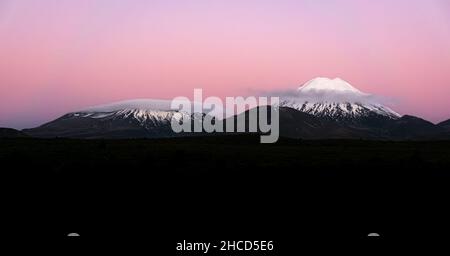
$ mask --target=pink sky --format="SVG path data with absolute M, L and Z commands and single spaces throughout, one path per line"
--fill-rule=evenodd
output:
M 253 91 L 265 91 L 295 88 L 316 76 L 341 77 L 362 91 L 393 98 L 395 103 L 390 107 L 403 114 L 413 114 L 435 122 L 450 119 L 450 3 L 446 0 L 302 0 L 238 0 L 217 1 L 167 0 L 155 1 L 145 0 L 0 0 L 0 126 L 21 128 L 35 126 L 69 112 L 88 106 L 126 99 L 141 98 L 172 98 L 176 96 L 192 96 L 194 88 L 203 88 L 206 95 L 229 96 L 248 95 Z

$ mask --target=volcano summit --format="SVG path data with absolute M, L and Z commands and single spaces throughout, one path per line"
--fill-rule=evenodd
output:
M 290 95 L 282 98 L 280 106 L 285 107 L 289 107 L 300 111 L 306 113 L 321 117 L 338 120 L 346 120 L 364 117 L 370 117 L 379 116 L 386 117 L 390 119 L 397 119 L 401 117 L 398 113 L 378 102 L 377 97 L 360 91 L 345 81 L 339 78 L 332 79 L 320 77 L 311 80 L 307 82 Z

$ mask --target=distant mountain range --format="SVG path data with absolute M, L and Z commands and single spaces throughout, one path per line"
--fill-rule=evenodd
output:
M 280 118 L 280 136 L 286 137 L 308 139 L 326 139 L 330 138 L 343 139 L 417 140 L 423 140 L 450 139 L 450 119 L 436 125 L 420 118 L 408 115 L 402 116 L 388 107 L 378 102 L 375 96 L 360 91 L 341 79 L 316 78 L 306 83 L 295 91 L 281 97 L 279 108 Z M 177 134 L 171 130 L 171 119 L 181 120 L 186 115 L 190 115 L 194 121 L 198 121 L 205 117 L 204 113 L 189 114 L 178 111 L 171 110 L 170 101 L 142 99 L 138 100 L 125 101 L 93 107 L 67 114 L 55 120 L 38 127 L 15 132 L 19 135 L 25 134 L 34 137 L 52 138 L 57 137 L 82 138 L 148 138 L 186 136 L 194 135 L 185 133 Z M 245 115 L 248 111 L 240 114 Z

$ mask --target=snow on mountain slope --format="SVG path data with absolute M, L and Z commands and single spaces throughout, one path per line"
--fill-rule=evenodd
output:
M 332 79 L 320 77 L 311 80 L 307 82 L 296 91 L 290 95 L 281 97 L 280 102 L 280 106 L 293 108 L 306 113 L 322 117 L 329 117 L 335 119 L 342 119 L 355 118 L 375 115 L 379 115 L 394 119 L 400 118 L 400 115 L 391 109 L 378 102 L 377 98 L 373 95 L 362 92 L 351 85 L 347 82 L 339 78 Z
M 374 96 L 360 91 L 345 81 L 339 78 L 332 79 L 320 77 L 309 81 L 289 95 L 283 95 L 280 99 L 280 106 L 293 108 L 306 113 L 321 117 L 328 117 L 334 119 L 349 119 L 370 116 L 380 116 L 395 119 L 401 117 L 398 113 L 379 103 Z M 202 108 L 201 103 L 179 100 L 174 102 L 176 106 L 188 103 L 194 105 L 194 111 L 178 111 L 171 108 L 172 100 L 144 99 L 134 99 L 90 107 L 69 114 L 68 117 L 75 117 L 107 120 L 126 119 L 132 118 L 135 121 L 139 122 L 144 128 L 170 124 L 173 118 L 178 121 L 184 120 L 188 117 L 195 119 L 201 119 L 205 112 Z M 223 111 L 219 111 L 222 112 L 215 117 L 222 120 Z
M 170 124 L 172 118 L 178 121 L 185 120 L 189 117 L 193 119 L 198 119 L 204 116 L 201 104 L 196 102 L 177 100 L 173 101 L 169 100 L 147 99 L 136 99 L 134 100 L 128 100 L 90 107 L 68 114 L 68 117 L 88 118 L 97 119 L 127 119 L 131 118 L 141 123 L 143 127 L 152 126 L 165 125 Z M 178 106 L 182 104 L 190 104 L 194 108 L 190 111 L 181 111 L 171 108 L 171 104 Z M 219 118 L 220 114 L 216 116 Z
M 180 122 L 196 122 L 203 119 L 206 115 L 197 104 L 189 104 L 197 106 L 196 112 L 183 110 L 171 109 L 171 105 L 172 101 L 166 100 L 140 99 L 136 100 L 122 101 L 109 104 L 90 107 L 82 110 L 66 114 L 52 121 L 35 128 L 25 130 L 33 136 L 46 138 L 59 137 L 82 138 L 154 138 L 180 136 L 172 130 L 171 124 L 173 120 Z M 175 101 L 174 107 L 180 107 L 180 104 L 186 104 L 191 102 L 185 101 Z
M 124 118 L 122 119 L 133 118 L 142 123 L 149 122 L 155 125 L 163 123 L 170 123 L 173 117 L 176 121 L 180 121 L 189 114 L 175 111 L 149 110 L 141 109 L 122 109 L 122 110 L 103 112 L 77 112 L 69 114 L 74 117 L 86 118 L 101 119 L 107 119 Z
M 171 100 L 147 99 L 135 99 L 133 100 L 128 100 L 110 103 L 108 104 L 94 106 L 83 109 L 79 112 L 111 112 L 128 109 L 152 110 L 155 111 L 173 111 L 171 108 Z M 190 103 L 190 101 L 181 101 L 179 100 L 174 103 Z
M 347 82 L 339 78 L 331 79 L 322 77 L 318 77 L 307 82 L 302 86 L 298 89 L 299 93 L 306 93 L 315 92 L 319 93 L 323 91 L 324 92 L 352 93 L 359 95 L 368 95 L 363 93 L 351 85 Z

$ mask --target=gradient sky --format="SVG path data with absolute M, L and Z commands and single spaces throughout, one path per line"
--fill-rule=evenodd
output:
M 360 90 L 394 99 L 392 108 L 403 114 L 413 114 L 435 122 L 450 118 L 450 1 L 446 0 L 240 0 L 160 0 L 0 0 L 0 126 L 20 128 L 35 126 L 68 112 L 89 106 L 125 99 L 142 98 L 172 98 L 176 96 L 192 96 L 194 88 L 203 88 L 206 95 L 229 96 L 248 95 L 252 92 L 295 88 L 316 76 L 342 77 Z

